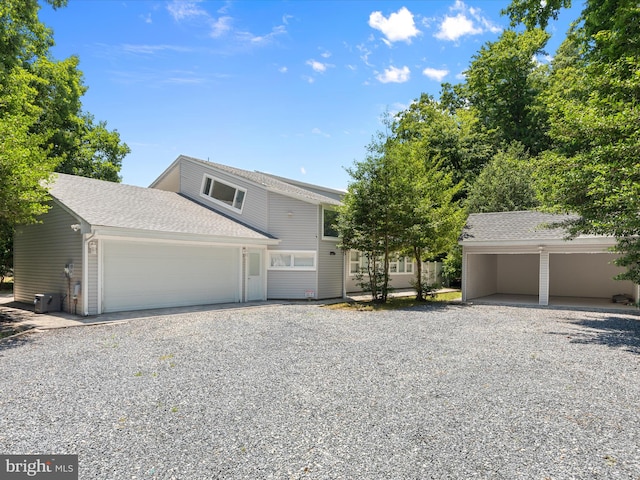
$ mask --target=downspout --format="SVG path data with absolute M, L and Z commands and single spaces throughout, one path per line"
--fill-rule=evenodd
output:
M 89 242 L 95 237 L 96 233 L 95 232 L 90 234 L 84 234 L 83 237 L 82 260 L 82 284 L 81 288 L 82 296 L 82 306 L 83 316 L 88 316 L 88 271 L 89 267 L 88 263 L 89 251 Z

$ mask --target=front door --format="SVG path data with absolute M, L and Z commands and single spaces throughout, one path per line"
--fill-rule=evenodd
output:
M 264 300 L 264 285 L 263 272 L 262 251 L 258 249 L 249 249 L 247 257 L 247 292 L 246 301 Z

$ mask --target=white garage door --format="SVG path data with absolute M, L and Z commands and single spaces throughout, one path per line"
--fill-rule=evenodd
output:
M 105 241 L 103 261 L 103 312 L 125 311 L 130 310 L 176 306 L 198 305 L 216 303 L 235 302 L 240 300 L 240 253 L 238 248 L 185 245 L 173 245 L 157 243 Z

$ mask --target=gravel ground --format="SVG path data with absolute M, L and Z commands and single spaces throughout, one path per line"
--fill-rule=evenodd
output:
M 74 328 L 27 335 L 18 340 L 0 344 L 0 452 L 7 454 L 79 454 L 80 479 L 430 479 L 460 478 L 517 479 L 640 479 L 640 317 L 619 314 L 492 306 L 427 306 L 419 310 L 376 312 L 338 311 L 313 304 L 209 311 L 133 320 L 127 324 Z

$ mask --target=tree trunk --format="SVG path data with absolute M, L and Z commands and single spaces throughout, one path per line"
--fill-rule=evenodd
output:
M 416 271 L 416 291 L 417 289 L 416 298 L 417 301 L 424 301 L 425 299 L 423 293 L 422 277 L 422 273 L 421 248 L 419 247 L 414 247 L 414 258 L 416 261 L 417 266 Z

